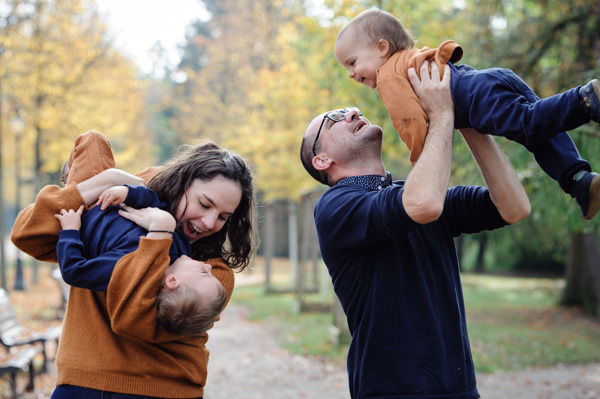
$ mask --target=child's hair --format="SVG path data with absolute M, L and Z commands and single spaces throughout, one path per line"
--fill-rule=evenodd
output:
M 167 204 L 169 213 L 175 215 L 180 200 L 196 178 L 207 182 L 218 176 L 222 176 L 239 184 L 242 191 L 242 195 L 239 205 L 220 231 L 207 237 L 195 241 L 192 245 L 192 258 L 200 260 L 205 260 L 211 258 L 222 258 L 231 268 L 243 270 L 249 263 L 255 244 L 252 232 L 252 222 L 254 206 L 252 178 L 250 169 L 243 158 L 210 142 L 204 142 L 194 146 L 182 146 L 178 152 L 148 183 L 148 187 L 156 192 L 161 200 Z M 228 244 L 225 248 L 225 242 L 228 238 Z
M 201 303 L 198 293 L 193 289 L 181 283 L 176 289 L 168 290 L 163 287 L 157 298 L 157 311 L 156 316 L 158 324 L 170 333 L 177 335 L 196 336 L 200 335 L 210 329 L 224 308 L 227 297 L 225 290 L 221 285 L 216 298 L 208 303 Z
M 415 44 L 412 38 L 397 18 L 388 12 L 377 9 L 370 9 L 362 12 L 354 18 L 338 33 L 337 40 L 339 40 L 343 34 L 347 33 L 356 35 L 365 34 L 371 43 L 375 45 L 381 39 L 388 41 L 390 48 L 390 55 L 400 50 L 413 48 Z

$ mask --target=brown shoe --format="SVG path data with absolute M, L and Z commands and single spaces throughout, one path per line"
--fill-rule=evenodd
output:
M 593 177 L 590 183 L 589 192 L 589 200 L 587 212 L 585 213 L 584 218 L 589 220 L 593 218 L 600 209 L 600 175 L 593 173 Z
M 586 110 L 586 111 L 590 118 L 592 120 L 600 123 L 600 81 L 594 79 L 580 89 L 580 95 L 581 101 Z

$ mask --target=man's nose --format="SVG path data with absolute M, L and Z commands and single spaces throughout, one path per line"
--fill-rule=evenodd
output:
M 355 109 L 351 109 L 347 111 L 345 115 L 345 120 L 347 121 L 351 121 L 359 117 L 359 114 L 357 110 Z

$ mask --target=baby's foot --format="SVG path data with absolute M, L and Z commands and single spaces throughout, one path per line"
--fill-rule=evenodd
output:
M 576 176 L 576 180 L 573 184 L 573 187 L 570 194 L 575 198 L 581 209 L 584 218 L 589 220 L 593 218 L 600 209 L 600 175 L 592 172 L 579 172 Z
M 587 112 L 591 120 L 596 122 L 600 122 L 600 81 L 594 79 L 589 82 L 581 88 L 579 93 L 581 101 Z

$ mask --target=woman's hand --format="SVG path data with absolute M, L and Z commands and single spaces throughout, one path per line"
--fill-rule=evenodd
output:
M 80 230 L 81 226 L 81 218 L 83 211 L 83 205 L 81 205 L 77 211 L 70 209 L 68 210 L 62 209 L 59 214 L 55 214 L 55 216 L 59 221 L 61 225 L 62 230 Z
M 144 180 L 141 178 L 116 168 L 110 168 L 112 169 L 107 169 L 88 179 L 76 185 L 85 203 L 85 204 L 89 206 L 97 202 L 98 199 L 102 192 L 114 186 L 121 186 L 125 184 L 133 186 L 145 186 Z
M 169 212 L 156 208 L 148 208 L 136 209 L 129 206 L 123 205 L 119 212 L 120 215 L 149 231 L 148 238 L 162 238 L 167 237 L 166 234 L 170 237 L 170 233 L 150 233 L 153 231 L 163 231 L 174 232 L 176 225 L 176 220 Z

